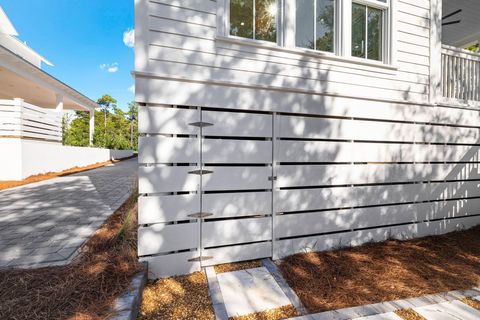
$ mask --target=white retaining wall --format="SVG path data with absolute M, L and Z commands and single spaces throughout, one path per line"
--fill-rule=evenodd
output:
M 64 146 L 58 143 L 14 138 L 2 138 L 0 141 L 0 180 L 21 180 L 33 175 L 51 172 L 59 172 L 71 168 L 85 166 L 114 159 L 120 159 L 132 156 L 133 152 L 130 150 L 114 150 L 97 148 L 81 147 Z

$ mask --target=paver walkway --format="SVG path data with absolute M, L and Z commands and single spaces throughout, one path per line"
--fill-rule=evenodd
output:
M 31 184 L 11 189 L 0 191 L 0 267 L 36 267 L 67 264 L 73 259 L 81 246 L 115 210 L 119 208 L 131 194 L 137 179 L 137 159 L 133 158 L 115 164 L 84 172 Z
M 318 313 L 314 314 L 309 314 L 295 293 L 288 285 L 273 262 L 268 259 L 262 259 L 263 267 L 216 274 L 214 267 L 206 267 L 209 290 L 216 319 L 227 319 L 233 316 L 252 314 L 290 305 L 294 306 L 300 316 L 294 317 L 288 320 L 404 320 L 394 311 L 408 309 L 413 309 L 427 320 L 475 320 L 480 319 L 480 311 L 469 306 L 460 300 L 467 298 L 472 298 L 480 301 L 480 288 L 472 288 L 471 290 L 457 291 L 428 295 L 420 297 L 379 303 Z

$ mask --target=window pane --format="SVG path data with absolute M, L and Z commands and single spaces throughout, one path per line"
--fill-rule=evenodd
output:
M 366 6 L 354 3 L 352 5 L 352 56 L 365 58 L 366 56 L 365 52 L 366 38 L 365 40 L 366 34 Z
M 334 29 L 335 11 L 334 0 L 317 0 L 317 6 L 316 10 L 317 14 L 316 23 L 316 50 L 332 52 L 334 51 Z
M 310 49 L 314 49 L 314 14 L 314 0 L 297 0 L 296 5 L 296 46 Z
M 367 49 L 368 47 L 367 58 L 369 59 L 382 61 L 382 38 L 383 14 L 382 10 L 377 9 L 368 7 L 368 42 Z
M 277 36 L 276 17 L 278 9 L 277 2 L 276 0 L 255 0 L 255 14 L 256 18 L 255 25 L 255 39 L 263 40 L 267 41 L 276 42 L 277 40 Z
M 230 34 L 235 36 L 253 39 L 253 0 L 230 0 Z

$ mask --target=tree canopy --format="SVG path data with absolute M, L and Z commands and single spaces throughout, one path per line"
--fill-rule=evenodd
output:
M 96 102 L 101 106 L 101 110 L 95 111 L 95 127 L 93 141 L 93 146 L 112 149 L 129 149 L 138 150 L 138 107 L 134 102 L 128 103 L 128 108 L 126 112 L 117 106 L 117 101 L 109 95 L 105 95 Z M 63 120 L 63 144 L 74 146 L 89 146 L 89 112 L 79 111 L 75 111 L 74 117 L 66 115 Z

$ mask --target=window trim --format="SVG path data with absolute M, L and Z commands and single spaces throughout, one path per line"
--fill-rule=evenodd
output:
M 381 62 L 385 64 L 393 65 L 396 62 L 392 53 L 396 50 L 393 48 L 394 42 L 393 38 L 394 32 L 393 33 L 394 28 L 393 24 L 395 20 L 393 14 L 394 11 L 392 3 L 395 0 L 389 0 L 385 3 L 375 0 L 342 0 L 349 2 L 350 10 L 348 19 L 349 23 L 348 27 L 350 31 L 349 35 L 350 39 L 349 40 L 350 44 L 346 49 L 350 52 L 345 52 L 346 56 L 359 59 L 371 60 L 366 57 L 356 57 L 352 56 L 351 29 L 353 25 L 351 9 L 354 3 L 367 6 L 367 16 L 368 14 L 368 7 L 370 7 L 382 10 L 382 58 L 381 60 L 372 60 Z M 366 24 L 366 32 L 368 35 L 368 24 Z
M 217 35 L 216 39 L 222 41 L 243 44 L 289 52 L 296 52 L 300 54 L 322 58 L 341 61 L 386 68 L 393 70 L 397 70 L 396 49 L 396 0 L 389 0 L 385 3 L 375 0 L 336 0 L 335 34 L 334 53 L 310 49 L 306 48 L 296 47 L 295 34 L 295 0 L 276 0 L 279 6 L 277 14 L 277 42 L 272 42 L 238 37 L 230 35 L 230 0 L 217 0 Z M 382 53 L 382 61 L 372 60 L 365 58 L 353 57 L 351 54 L 352 2 L 359 3 L 385 10 L 383 17 L 383 23 L 384 27 L 382 35 L 383 46 Z

